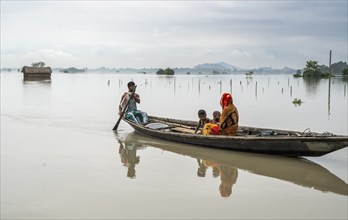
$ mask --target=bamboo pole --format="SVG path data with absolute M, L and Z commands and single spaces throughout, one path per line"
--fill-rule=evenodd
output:
M 331 65 L 332 51 L 333 50 L 330 50 L 329 59 L 329 77 L 333 76 L 332 75 L 332 71 L 331 73 L 332 70 Z

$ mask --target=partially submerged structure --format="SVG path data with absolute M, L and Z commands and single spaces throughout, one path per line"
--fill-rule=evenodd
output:
M 32 67 L 24 66 L 22 70 L 25 81 L 27 79 L 51 79 L 51 77 L 52 69 L 49 67 Z

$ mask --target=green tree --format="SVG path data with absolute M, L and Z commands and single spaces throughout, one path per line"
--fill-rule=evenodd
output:
M 168 66 L 168 68 L 164 69 L 166 70 L 160 69 L 156 72 L 156 74 L 161 75 L 174 75 L 175 73 L 175 72 L 172 68 L 171 70 Z
M 32 66 L 35 67 L 44 67 L 45 65 L 45 63 L 41 61 L 40 62 L 34 63 L 32 63 Z
M 163 69 L 159 69 L 156 73 L 156 74 L 161 75 L 165 74 L 164 73 L 164 70 Z
M 318 61 L 317 61 L 310 60 L 306 62 L 306 68 L 305 66 L 304 70 L 308 70 L 310 69 L 315 70 L 319 70 L 319 68 Z
M 310 60 L 306 62 L 306 65 L 303 72 L 303 77 L 320 77 L 322 76 L 322 72 L 320 70 L 320 66 L 318 65 L 318 61 L 316 61 Z
M 347 77 L 348 77 L 348 68 L 346 68 L 342 70 L 342 76 Z

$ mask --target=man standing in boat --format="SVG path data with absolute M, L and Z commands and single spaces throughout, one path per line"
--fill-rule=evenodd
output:
M 148 119 L 148 117 L 146 113 L 141 111 L 137 109 L 137 103 L 140 104 L 140 98 L 139 94 L 135 93 L 136 84 L 132 81 L 131 80 L 127 85 L 128 87 L 128 92 L 125 92 L 122 97 L 119 106 L 119 114 L 121 115 L 127 106 L 125 117 L 126 118 L 138 124 L 142 124 L 147 123 Z M 129 101 L 128 108 L 127 105 Z

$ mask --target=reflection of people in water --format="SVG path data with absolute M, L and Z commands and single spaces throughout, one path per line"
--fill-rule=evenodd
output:
M 134 143 L 130 143 L 125 141 L 125 147 L 120 141 L 119 153 L 121 158 L 121 162 L 122 162 L 124 166 L 128 167 L 127 176 L 127 177 L 131 178 L 135 178 L 136 176 L 136 174 L 135 165 L 139 163 L 140 161 L 140 156 L 138 156 L 136 155 L 137 147 Z
M 221 197 L 229 197 L 232 193 L 232 187 L 236 182 L 238 175 L 238 170 L 234 167 L 229 166 L 225 165 L 221 165 L 220 168 L 220 175 L 221 183 L 219 187 Z
M 208 167 L 206 166 L 205 165 L 200 159 L 197 159 L 198 165 L 199 166 L 197 172 L 197 176 L 200 177 L 205 177 L 206 173 Z
M 199 165 L 197 173 L 197 176 L 201 177 L 205 177 L 207 169 L 210 167 L 212 168 L 212 174 L 214 178 L 221 176 L 220 177 L 221 183 L 219 186 L 220 195 L 223 197 L 229 197 L 232 193 L 232 187 L 236 182 L 238 175 L 238 170 L 234 167 L 222 164 L 217 163 L 210 161 L 197 159 L 198 165 Z

